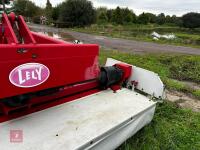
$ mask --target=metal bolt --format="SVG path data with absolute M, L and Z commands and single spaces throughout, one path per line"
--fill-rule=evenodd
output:
M 37 54 L 32 54 L 32 58 L 35 59 L 38 57 Z

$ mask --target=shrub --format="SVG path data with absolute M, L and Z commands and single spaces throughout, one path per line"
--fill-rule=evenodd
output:
M 196 28 L 200 27 L 200 13 L 190 13 L 183 15 L 182 20 L 183 22 L 183 26 L 187 28 L 192 28 L 190 29 L 195 28 Z
M 33 23 L 40 24 L 40 16 L 36 16 L 34 17 L 33 18 Z
M 88 25 L 90 25 L 95 22 L 96 17 L 96 13 L 91 2 L 87 0 L 69 0 L 65 2 L 64 2 L 61 8 L 60 13 L 59 21 L 61 22 L 65 22 L 70 25 L 76 26 L 80 26 L 80 27 Z

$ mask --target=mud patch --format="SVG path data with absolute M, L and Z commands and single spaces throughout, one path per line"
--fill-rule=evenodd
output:
M 182 82 L 191 88 L 195 90 L 200 90 L 200 85 L 196 83 L 187 81 L 184 81 Z
M 190 97 L 184 93 L 175 91 L 166 91 L 167 100 L 175 103 L 178 107 L 182 108 L 191 109 L 191 110 L 196 112 L 200 112 L 200 100 Z

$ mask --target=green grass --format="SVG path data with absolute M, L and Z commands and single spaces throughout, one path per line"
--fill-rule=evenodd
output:
M 166 79 L 165 82 L 165 84 L 168 90 L 172 90 L 173 92 L 173 90 L 183 92 L 189 93 L 193 92 L 193 89 L 189 87 L 185 84 L 179 81 L 171 79 Z
M 122 25 L 111 25 L 113 24 L 98 25 L 96 24 L 89 27 L 81 28 L 73 28 L 73 30 L 81 32 L 93 34 L 98 35 L 103 35 L 116 38 L 121 38 L 126 39 L 143 41 L 160 43 L 161 44 L 169 44 L 183 46 L 187 46 L 200 48 L 200 29 L 190 30 L 188 29 L 171 26 L 160 26 L 152 24 L 146 25 L 139 25 L 135 24 L 127 25 L 120 26 Z M 154 41 L 151 36 L 151 33 L 155 31 L 161 34 L 166 34 L 173 33 L 178 37 L 174 40 L 168 40 L 162 39 L 158 41 Z
M 186 84 L 176 80 L 170 79 L 165 79 L 165 81 L 164 81 L 166 86 L 168 90 L 175 91 L 177 91 L 187 93 L 192 95 L 196 98 L 200 100 L 200 90 L 195 89 L 187 85 Z
M 102 65 L 105 62 L 107 57 L 112 57 L 112 58 L 127 62 L 127 63 L 135 65 L 139 67 L 153 71 L 157 73 L 161 76 L 162 79 L 170 78 L 178 80 L 183 80 L 195 82 L 200 83 L 200 56 L 188 55 L 179 55 L 171 54 L 173 55 L 167 54 L 146 54 L 140 55 L 136 54 L 124 53 L 118 51 L 106 50 L 101 50 L 100 57 L 100 61 Z
M 133 137 L 125 142 L 125 143 L 118 148 L 120 150 L 199 150 L 200 148 L 200 113 L 190 112 L 192 111 L 177 108 L 176 105 L 168 102 L 166 102 L 158 105 L 157 108 L 153 121 L 147 126 L 141 130 Z
M 192 93 L 196 98 L 200 99 L 200 90 L 194 90 L 196 91 L 192 91 L 194 92 Z
M 100 58 L 100 64 L 104 64 L 107 58 L 108 57 L 109 57 L 129 63 L 145 69 L 147 69 L 155 72 L 158 73 L 165 85 L 168 90 L 174 90 L 190 94 L 194 96 L 200 100 L 199 91 L 195 90 L 192 88 L 181 82 L 180 83 L 181 80 L 186 81 L 190 81 L 198 83 L 200 83 L 200 56 L 186 55 L 182 55 L 156 54 L 146 54 L 142 55 L 134 54 L 123 53 L 118 51 L 102 50 L 101 49 Z

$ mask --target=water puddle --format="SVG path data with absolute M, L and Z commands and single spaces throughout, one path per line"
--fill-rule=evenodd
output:
M 39 29 L 31 28 L 32 31 L 42 34 L 53 37 L 54 38 L 62 40 L 69 42 L 74 42 L 75 38 L 69 34 L 61 32 L 56 32 L 46 31 L 42 29 Z

